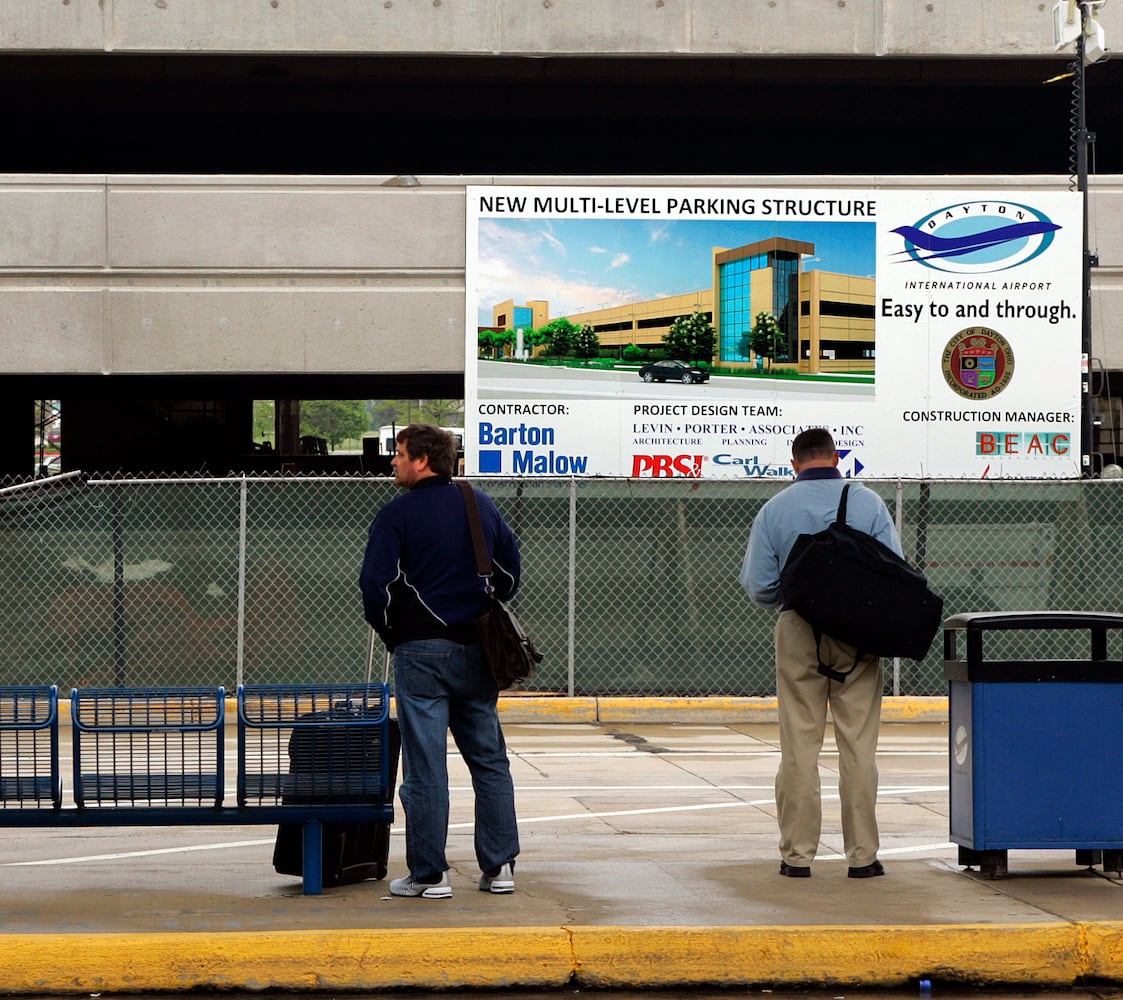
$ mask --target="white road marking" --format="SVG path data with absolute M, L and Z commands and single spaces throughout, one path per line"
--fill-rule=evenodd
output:
M 198 845 L 187 845 L 180 847 L 156 849 L 77 857 L 18 862 L 8 862 L 0 864 L 3 867 L 17 867 L 40 866 L 59 864 L 73 864 L 97 861 L 108 861 L 169 854 L 269 845 L 274 843 L 274 837 L 266 840 L 260 840 Z
M 769 806 L 774 805 L 774 798 L 754 799 L 597 812 L 593 811 L 530 817 L 518 817 L 519 826 L 543 823 L 702 811 L 717 809 Z M 0 863 L 0 867 L 27 867 L 123 860 L 170 854 L 264 846 L 274 844 L 274 838 L 258 840 L 195 845 L 76 857 Z M 878 799 L 932 792 L 947 792 L 948 785 L 914 786 L 880 788 Z M 634 786 L 635 790 L 658 792 L 671 789 L 686 790 L 685 786 Z M 942 844 L 920 847 L 895 849 L 897 853 L 905 851 L 942 850 L 951 845 Z M 449 823 L 449 830 L 473 829 L 474 822 Z M 700 785 L 688 789 L 711 792 L 726 790 L 718 786 Z M 839 798 L 836 792 L 823 791 L 822 799 L 833 800 Z M 592 791 L 592 786 L 570 786 L 571 791 Z M 838 855 L 827 855 L 822 860 L 838 860 Z M 454 788 L 450 791 L 467 791 L 467 788 Z M 612 790 L 612 786 L 601 786 L 602 790 Z M 400 827 L 391 832 L 398 834 L 402 832 Z M 894 848 L 881 853 L 890 854 Z
M 949 842 L 929 844 L 892 848 L 879 848 L 877 857 L 897 856 L 907 854 L 939 852 L 957 847 L 959 845 Z M 842 854 L 816 855 L 816 861 L 835 861 L 846 860 L 846 856 Z
M 604 751 L 520 751 L 507 746 L 511 756 L 522 759 L 560 758 L 566 759 L 611 758 L 630 756 L 649 756 L 654 759 L 667 758 L 696 757 L 713 759 L 720 757 L 738 758 L 753 757 L 779 757 L 780 747 L 765 747 L 760 749 L 736 751 L 726 750 L 674 750 L 651 744 L 658 747 L 657 751 L 641 746 L 637 749 L 633 747 Z M 938 749 L 926 750 L 899 750 L 884 748 L 877 752 L 877 757 L 947 757 L 947 747 Z M 837 756 L 839 751 L 832 747 L 824 747 L 819 756 Z M 459 754 L 449 752 L 448 759 L 457 759 Z

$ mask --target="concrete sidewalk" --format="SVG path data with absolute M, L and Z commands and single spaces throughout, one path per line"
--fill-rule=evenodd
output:
M 303 897 L 298 880 L 273 873 L 271 830 L 253 827 L 0 831 L 3 939 L 0 992 L 49 994 L 165 991 L 196 988 L 334 990 L 479 987 L 659 987 L 709 985 L 889 987 L 918 981 L 1064 987 L 1093 978 L 1123 982 L 1123 882 L 1076 866 L 1072 851 L 1009 853 L 1010 879 L 992 882 L 961 868 L 948 837 L 947 726 L 939 722 L 885 722 L 880 746 L 882 851 L 886 878 L 848 880 L 839 831 L 835 754 L 829 741 L 822 760 L 825 813 L 822 851 L 807 881 L 779 877 L 772 784 L 777 762 L 777 731 L 771 721 L 665 723 L 587 718 L 560 701 L 551 722 L 545 708 L 512 705 L 505 712 L 523 839 L 515 895 L 479 893 L 472 847 L 472 802 L 466 771 L 452 754 L 453 807 L 449 849 L 454 896 L 449 900 L 393 899 L 384 882 L 368 882 Z M 405 871 L 400 823 L 391 844 L 391 875 Z

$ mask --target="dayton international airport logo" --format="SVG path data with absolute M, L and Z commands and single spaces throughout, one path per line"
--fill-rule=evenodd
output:
M 1055 232 L 1061 228 L 1040 211 L 1029 206 L 1000 200 L 970 202 L 951 205 L 937 210 L 910 225 L 896 227 L 891 231 L 903 238 L 904 248 L 893 255 L 900 262 L 910 260 L 932 269 L 955 274 L 978 275 L 1010 269 L 1026 263 L 1043 253 L 1052 243 Z
M 1006 388 L 1013 376 L 1014 358 L 1012 348 L 1002 335 L 987 327 L 971 327 L 958 332 L 947 344 L 942 356 L 942 372 L 949 387 L 959 395 L 969 399 L 989 399 Z

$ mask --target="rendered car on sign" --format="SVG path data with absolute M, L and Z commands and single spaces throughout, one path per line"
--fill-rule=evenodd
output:
M 639 369 L 639 375 L 642 380 L 649 383 L 654 381 L 663 382 L 669 380 L 681 382 L 685 384 L 706 382 L 710 377 L 708 372 L 680 360 L 662 360 L 646 364 Z

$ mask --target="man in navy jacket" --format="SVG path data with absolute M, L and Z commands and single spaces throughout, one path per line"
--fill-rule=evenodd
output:
M 512 778 L 497 711 L 498 691 L 474 627 L 486 607 L 485 581 L 478 573 L 463 498 L 451 479 L 457 455 L 455 438 L 435 426 L 414 424 L 398 432 L 396 454 L 392 461 L 396 484 L 409 491 L 385 505 L 372 522 L 360 577 L 365 617 L 394 655 L 394 690 L 402 742 L 404 780 L 399 791 L 406 819 L 406 876 L 389 883 L 393 895 L 446 898 L 452 895 L 445 852 L 448 822 L 447 732 L 451 733 L 471 773 L 475 792 L 475 851 L 481 871 L 479 890 L 500 893 L 514 892 L 514 861 L 519 851 Z M 476 490 L 485 540 L 492 557 L 495 595 L 504 600 L 515 594 L 521 574 L 517 540 L 489 497 Z

